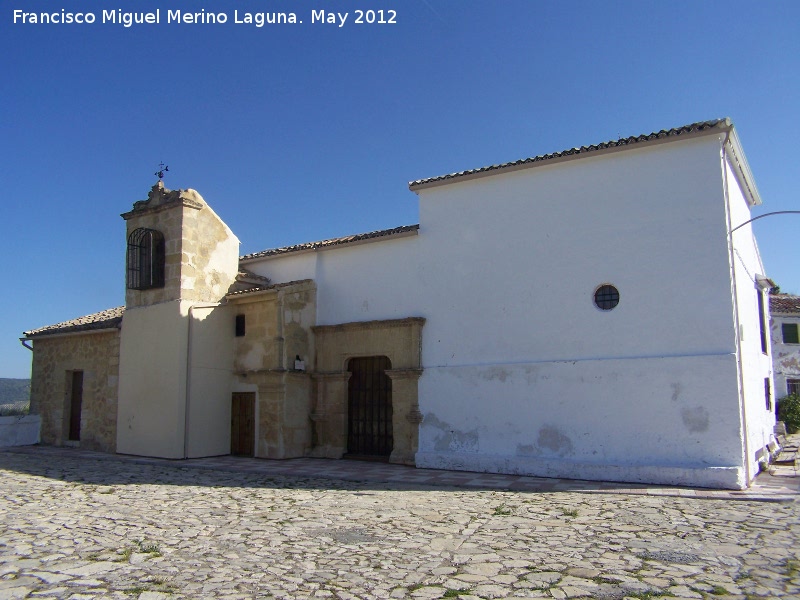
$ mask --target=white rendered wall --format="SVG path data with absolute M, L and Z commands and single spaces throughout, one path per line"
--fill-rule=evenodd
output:
M 312 278 L 317 286 L 317 325 L 325 325 L 420 316 L 420 272 L 424 267 L 418 256 L 418 236 L 413 236 L 370 242 L 318 251 L 278 256 L 255 262 L 247 262 L 244 266 L 253 272 L 270 278 L 274 284 Z
M 38 444 L 40 440 L 41 419 L 40 415 L 28 414 L 30 415 L 4 416 L 0 416 L 0 448 L 4 447 L 30 445 Z
M 725 216 L 719 169 L 719 147 L 716 137 L 578 160 L 422 191 L 420 205 L 420 255 L 428 259 L 423 272 L 423 303 L 428 310 L 442 314 L 425 325 L 425 364 L 434 367 L 502 362 L 733 353 L 733 348 Z M 612 282 L 621 292 L 620 306 L 609 312 L 597 310 L 592 299 L 597 285 Z
M 256 274 L 269 277 L 272 283 L 284 283 L 306 279 L 316 279 L 316 270 L 317 252 L 299 252 L 285 254 L 245 263 L 244 267 Z
M 744 405 L 744 424 L 747 432 L 744 449 L 750 480 L 758 473 L 758 461 L 764 448 L 772 440 L 775 421 L 775 393 L 771 375 L 772 367 L 768 318 L 769 299 L 766 290 L 761 290 L 756 280 L 766 276 L 750 223 L 731 234 L 733 271 L 736 297 L 737 317 L 739 325 L 740 366 L 741 376 L 740 388 L 742 392 Z M 749 220 L 752 216 L 745 198 L 730 166 L 726 161 L 723 182 L 728 191 L 731 224 L 733 228 Z M 762 352 L 760 329 L 758 295 L 763 293 L 763 303 L 767 316 L 766 332 L 767 352 Z M 770 379 L 770 387 L 773 391 L 771 405 L 767 406 L 764 379 Z
M 745 486 L 741 409 L 727 231 L 726 203 L 720 157 L 721 137 L 714 135 L 574 160 L 420 190 L 420 236 L 247 263 L 248 268 L 279 281 L 311 277 L 318 285 L 318 324 L 418 316 L 427 318 L 422 337 L 423 374 L 418 385 L 422 422 L 417 466 L 541 475 L 731 487 Z M 595 289 L 606 282 L 618 287 L 622 301 L 613 311 L 601 311 L 592 303 Z
M 519 472 L 544 475 L 739 487 L 744 483 L 731 295 L 726 238 L 725 200 L 721 183 L 720 139 L 713 137 L 626 151 L 425 190 L 420 195 L 420 255 L 440 259 L 425 266 L 422 316 L 429 317 L 422 337 L 425 371 L 420 381 L 420 407 L 424 415 L 417 464 L 423 466 L 491 470 Z M 441 422 L 468 419 L 478 414 L 482 429 L 477 442 L 486 460 L 454 464 L 451 448 L 444 449 Z M 613 311 L 600 311 L 592 301 L 596 287 L 609 282 L 618 288 L 622 300 Z M 538 386 L 510 385 L 506 369 L 536 369 Z
M 170 458 L 184 458 L 184 447 L 188 319 L 186 307 L 176 300 L 159 304 L 126 309 L 121 331 L 117 437 L 117 453 Z
M 228 306 L 211 305 L 194 305 L 189 309 L 190 347 L 189 366 L 188 422 L 186 448 L 188 458 L 230 454 L 231 416 L 231 379 L 233 363 L 234 313 Z
M 222 455 L 230 452 L 231 377 L 233 354 L 233 316 L 228 308 L 214 305 L 194 305 L 189 302 L 174 301 L 126 310 L 121 334 L 117 452 L 124 454 L 176 458 Z
M 421 429 L 417 466 L 571 478 L 663 483 L 717 487 L 740 487 L 745 484 L 743 471 L 730 458 L 741 454 L 738 413 L 725 405 L 737 397 L 735 356 L 722 356 L 592 360 L 426 369 L 420 403 L 425 416 Z

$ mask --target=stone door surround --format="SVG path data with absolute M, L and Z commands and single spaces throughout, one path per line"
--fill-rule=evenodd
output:
M 311 416 L 314 423 L 316 443 L 311 456 L 340 458 L 347 450 L 347 427 L 348 381 L 351 374 L 347 370 L 348 361 L 353 357 L 384 356 L 389 358 L 392 368 L 385 373 L 392 379 L 392 422 L 394 442 L 389 462 L 412 465 L 418 446 L 418 434 L 421 417 L 418 402 L 418 380 L 421 374 L 421 331 L 426 319 L 417 316 L 401 319 L 361 322 L 311 327 L 315 335 L 316 357 L 316 372 L 314 376 L 316 384 L 316 402 Z

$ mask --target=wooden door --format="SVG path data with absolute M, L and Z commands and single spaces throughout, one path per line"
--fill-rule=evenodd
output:
M 255 392 L 248 392 L 244 393 L 232 393 L 231 445 L 231 454 L 245 456 L 254 456 L 255 436 Z
M 391 381 L 385 371 L 391 368 L 390 360 L 384 356 L 375 356 L 350 359 L 348 369 L 352 374 L 349 380 L 348 401 L 348 454 L 357 457 L 389 458 L 393 447 Z
M 83 385 L 83 371 L 73 371 L 71 374 L 71 389 L 70 404 L 68 441 L 80 441 L 81 418 Z

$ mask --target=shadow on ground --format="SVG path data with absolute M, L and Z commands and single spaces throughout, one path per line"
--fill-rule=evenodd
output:
M 565 493 L 654 495 L 671 497 L 782 502 L 795 501 L 800 497 L 800 477 L 795 473 L 760 474 L 757 485 L 745 491 L 715 490 L 639 484 L 540 478 L 479 473 L 439 471 L 396 465 L 348 460 L 318 459 L 303 459 L 271 460 L 226 456 L 203 459 L 170 460 L 101 453 L 78 449 L 46 446 L 27 446 L 0 449 L 0 469 L 57 480 L 100 486 L 123 485 L 148 485 L 291 489 L 447 491 L 511 491 L 529 494 Z

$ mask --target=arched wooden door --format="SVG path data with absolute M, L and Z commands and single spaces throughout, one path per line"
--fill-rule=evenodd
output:
M 349 359 L 348 369 L 351 373 L 348 392 L 348 455 L 353 457 L 376 458 L 383 457 L 388 458 L 393 448 L 392 415 L 392 397 L 391 380 L 384 371 L 391 369 L 391 363 L 387 356 L 373 356 Z

